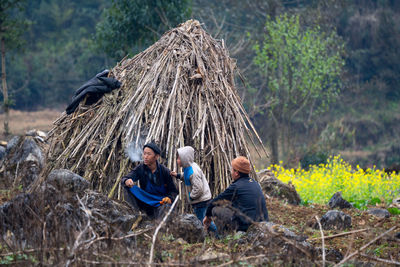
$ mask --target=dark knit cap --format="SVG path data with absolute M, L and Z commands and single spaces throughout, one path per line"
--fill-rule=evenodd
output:
M 145 144 L 143 148 L 143 149 L 147 147 L 153 150 L 156 154 L 160 154 L 161 152 L 160 148 L 153 142 L 151 142 L 146 144 Z

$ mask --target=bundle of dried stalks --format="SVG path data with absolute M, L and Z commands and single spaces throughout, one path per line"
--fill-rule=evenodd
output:
M 176 169 L 176 149 L 182 146 L 191 144 L 198 152 L 195 159 L 203 170 L 215 194 L 226 188 L 230 182 L 230 160 L 239 155 L 250 157 L 247 141 L 251 140 L 256 148 L 255 141 L 262 147 L 262 152 L 266 153 L 258 136 L 243 107 L 235 88 L 234 76 L 236 67 L 235 61 L 230 58 L 223 42 L 214 39 L 201 28 L 199 21 L 191 20 L 167 32 L 153 45 L 135 57 L 123 60 L 110 71 L 110 75 L 122 82 L 122 87 L 105 96 L 98 102 L 91 106 L 82 105 L 71 115 L 64 114 L 55 122 L 55 126 L 49 134 L 51 143 L 48 153 L 48 161 L 47 172 L 55 168 L 66 168 L 81 175 L 92 183 L 93 188 L 108 193 L 111 198 L 117 193 L 119 199 L 121 190 L 119 183 L 122 176 L 128 172 L 129 160 L 123 149 L 131 143 L 139 147 L 149 141 L 156 141 L 165 153 L 164 158 L 169 168 Z

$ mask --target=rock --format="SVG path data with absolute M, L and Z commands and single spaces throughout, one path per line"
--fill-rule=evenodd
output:
M 197 261 L 202 262 L 217 260 L 223 261 L 223 260 L 231 258 L 230 257 L 230 255 L 226 253 L 221 253 L 214 251 L 210 249 L 208 249 L 204 254 L 200 255 L 197 259 Z
M 389 218 L 390 216 L 390 215 L 389 211 L 385 209 L 375 208 L 370 208 L 369 210 L 368 208 L 368 213 L 375 216 L 375 217 L 382 218 L 382 219 L 385 218 Z
M 2 146 L 0 146 L 0 162 L 6 154 L 6 148 Z
M 88 187 L 89 189 L 89 182 L 82 177 L 68 170 L 64 169 L 58 169 L 51 171 L 51 172 L 48 177 L 47 182 L 62 192 L 69 192 L 80 193 L 84 192 Z
M 400 197 L 396 197 L 398 198 L 393 199 L 391 206 L 391 207 L 395 207 L 399 209 L 400 209 Z
M 44 143 L 46 138 L 47 138 L 47 134 L 44 132 L 39 130 L 33 129 L 28 131 L 27 131 L 25 135 L 27 136 L 31 136 L 35 138 L 37 140 L 43 143 Z
M 325 258 L 328 262 L 329 261 L 337 263 L 340 262 L 344 258 L 342 253 L 339 251 L 333 248 L 325 248 Z M 322 258 L 322 248 L 316 248 L 317 250 L 318 255 Z
M 19 136 L 14 136 L 7 144 L 6 151 L 7 153 L 15 147 L 19 142 L 21 137 Z
M 260 185 L 264 193 L 270 196 L 282 199 L 286 201 L 290 204 L 299 205 L 301 201 L 300 197 L 297 192 L 295 188 L 292 184 L 286 184 L 275 178 L 273 173 L 269 170 L 264 170 L 258 173 Z
M 172 222 L 168 224 L 171 226 L 167 229 L 171 232 L 175 238 L 181 238 L 190 243 L 194 243 L 203 242 L 205 238 L 205 234 L 202 223 L 195 215 L 191 214 L 183 214 L 174 218 Z
M 14 235 L 15 243 L 12 248 L 20 248 L 26 245 L 33 247 L 40 246 L 45 239 L 46 244 L 53 247 L 58 246 L 72 246 L 76 240 L 78 234 L 86 230 L 88 235 L 81 238 L 88 238 L 97 235 L 101 237 L 111 236 L 116 237 L 122 236 L 126 234 L 137 219 L 137 215 L 132 213 L 130 207 L 122 203 L 108 199 L 108 197 L 94 191 L 86 190 L 84 196 L 79 197 L 75 194 L 64 194 L 51 184 L 45 183 L 34 192 L 27 194 L 21 194 L 0 206 L 0 236 L 4 237 Z
M 91 210 L 96 210 L 101 211 L 101 214 L 98 214 L 100 220 L 105 220 L 102 226 L 105 233 L 108 227 L 113 227 L 111 228 L 117 229 L 123 232 L 128 232 L 138 217 L 138 214 L 134 214 L 129 206 L 109 199 L 108 197 L 102 194 L 90 190 L 86 198 L 87 207 Z
M 288 229 L 280 225 L 278 225 L 272 222 L 259 222 L 261 223 L 256 223 L 250 226 L 246 234 L 237 241 L 239 245 L 246 244 L 251 244 L 254 253 L 265 253 L 265 251 L 272 255 L 274 253 L 286 261 L 292 259 L 295 266 L 309 265 L 305 263 L 303 264 L 299 262 L 306 258 L 310 259 L 314 258 L 316 254 L 315 248 L 311 244 L 306 241 L 307 237 L 297 235 Z
M 347 200 L 343 199 L 340 191 L 338 192 L 336 192 L 331 198 L 328 203 L 329 207 L 333 209 L 336 208 L 344 209 L 345 208 L 352 208 L 352 206 Z
M 323 216 L 322 217 L 320 221 L 321 225 L 324 230 L 334 229 L 339 230 L 343 230 L 347 229 L 351 227 L 351 217 L 341 211 L 334 210 L 330 210 Z M 317 222 L 314 226 L 315 229 L 319 229 L 319 226 Z
M 10 245 L 15 248 L 16 248 L 21 246 L 26 236 L 33 239 L 40 238 L 41 234 L 40 234 L 30 230 L 38 225 L 38 221 L 39 221 L 35 215 L 39 214 L 35 206 L 32 206 L 34 198 L 31 194 L 27 194 L 23 193 L 18 195 L 11 200 L 0 205 L 0 234 L 4 237 L 11 235 L 14 236 L 14 242 Z M 26 231 L 30 233 L 26 235 Z
M 400 232 L 399 232 L 395 234 L 395 238 L 396 238 L 400 240 Z
M 18 136 L 14 136 L 7 145 L 6 154 L 4 157 L 2 162 L 3 166 L 3 170 L 0 174 L 0 179 L 3 187 L 10 189 L 11 188 L 16 188 L 20 186 L 25 189 L 34 181 L 38 178 L 44 164 L 44 157 L 41 148 L 37 144 L 33 137 L 26 137 L 22 138 Z

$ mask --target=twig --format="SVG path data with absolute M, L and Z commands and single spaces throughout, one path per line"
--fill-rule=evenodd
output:
M 325 267 L 326 258 L 325 253 L 325 247 L 324 234 L 322 228 L 322 224 L 321 226 L 320 220 L 318 216 L 315 216 L 316 219 L 318 223 L 320 229 L 322 242 L 322 259 L 323 261 L 322 266 Z
M 35 252 L 40 251 L 62 251 L 66 249 L 67 248 L 41 248 L 39 249 L 28 249 L 19 251 L 11 252 L 0 254 L 0 257 L 8 256 L 13 255 L 17 255 L 22 254 Z
M 153 228 L 149 228 L 147 229 L 143 229 L 133 233 L 120 237 L 116 238 L 110 237 L 100 237 L 93 240 L 87 244 L 85 246 L 86 249 L 90 247 L 93 243 L 104 240 L 109 240 L 118 241 L 135 236 L 137 236 L 151 230 Z
M 164 217 L 163 219 L 156 229 L 156 230 L 153 236 L 152 241 L 152 245 L 151 247 L 149 261 L 148 266 L 151 266 L 152 264 L 153 259 L 154 247 L 157 235 L 159 231 L 164 224 L 167 219 L 171 213 L 179 199 L 181 198 L 179 197 L 181 196 L 177 195 L 173 203 L 168 212 Z
M 360 253 L 360 255 L 369 259 L 375 260 L 376 261 L 385 263 L 389 264 L 398 265 L 400 266 L 400 262 L 388 260 L 384 259 L 371 256 L 364 253 Z
M 325 240 L 334 238 L 348 235 L 355 233 L 362 232 L 369 230 L 371 228 L 363 228 L 365 229 L 360 229 L 351 231 L 349 232 L 345 232 L 329 236 L 325 236 L 324 238 Z M 322 238 L 323 237 L 316 237 L 318 238 L 307 239 L 310 241 L 318 240 Z
M 394 226 L 388 230 L 372 240 L 358 250 L 352 253 L 346 257 L 340 262 L 333 267 L 339 266 L 346 262 L 347 261 L 351 258 L 358 254 L 370 245 L 372 244 L 384 236 L 397 228 L 397 226 Z
M 84 241 L 80 242 L 80 241 L 83 236 L 88 230 L 90 228 L 91 221 L 90 219 L 91 215 L 91 211 L 85 206 L 80 198 L 76 195 L 76 197 L 78 200 L 80 204 L 82 210 L 84 211 L 87 218 L 87 223 L 85 227 L 78 235 L 78 236 L 75 241 L 69 258 L 67 262 L 66 261 L 66 266 L 68 266 L 72 263 L 74 262 L 77 249 L 84 243 L 89 241 Z M 92 239 L 93 241 L 94 237 L 92 237 Z M 90 239 L 89 243 L 91 241 Z
M 112 262 L 102 261 L 98 261 L 83 259 L 79 259 L 79 261 L 80 261 L 91 264 L 100 265 L 111 265 L 115 266 L 116 265 L 118 266 L 123 265 L 138 265 L 142 266 L 145 264 L 142 262 L 124 261 Z M 157 266 L 188 266 L 188 264 L 186 263 L 173 263 L 167 262 L 169 263 L 155 263 L 152 265 Z
M 235 262 L 248 260 L 250 259 L 266 257 L 267 256 L 263 254 L 259 254 L 261 255 L 250 256 L 242 258 L 240 258 L 236 260 L 232 260 L 228 262 L 218 265 L 216 266 L 219 267 L 228 266 Z

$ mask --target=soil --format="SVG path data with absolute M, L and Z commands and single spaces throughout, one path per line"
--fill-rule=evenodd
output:
M 381 219 L 369 214 L 368 212 L 353 208 L 341 210 L 352 217 L 352 228 L 346 231 L 328 230 L 324 230 L 324 237 L 357 230 L 366 229 L 365 231 L 324 240 L 326 248 L 335 249 L 341 252 L 344 256 L 349 253 L 356 251 L 376 237 L 394 226 L 397 226 L 397 230 L 378 240 L 366 248 L 363 252 L 364 253 L 374 257 L 400 262 L 400 239 L 394 237 L 394 234 L 400 232 L 400 215 L 392 215 L 389 218 Z M 321 235 L 319 229 L 313 229 L 312 227 L 316 222 L 315 216 L 322 217 L 330 208 L 325 205 L 296 206 L 287 204 L 277 199 L 268 199 L 267 205 L 270 216 L 270 220 L 275 223 L 280 224 L 299 235 L 308 237 L 307 241 L 316 247 L 322 247 L 322 242 Z M 364 256 L 363 260 L 368 261 Z
M 392 227 L 397 226 L 396 230 L 380 238 L 361 251 L 362 255 L 353 258 L 359 262 L 371 262 L 381 266 L 388 266 L 388 262 L 400 263 L 400 239 L 394 236 L 400 232 L 400 215 L 392 215 L 388 218 L 380 219 L 371 215 L 364 211 L 353 208 L 341 210 L 352 217 L 352 228 L 345 231 L 329 230 L 324 230 L 325 244 L 326 249 L 339 251 L 344 257 L 356 251 Z M 166 231 L 159 235 L 154 261 L 166 264 L 180 262 L 198 264 L 221 264 L 237 257 L 246 258 L 245 262 L 257 265 L 265 263 L 257 263 L 258 258 L 256 248 L 249 245 L 241 246 L 234 243 L 234 237 L 230 236 L 221 239 L 209 238 L 203 243 L 190 244 L 179 238 L 175 238 Z M 321 205 L 300 206 L 288 204 L 281 200 L 270 198 L 267 202 L 270 221 L 283 226 L 300 236 L 317 248 L 322 248 L 321 230 L 313 228 L 316 222 L 316 215 L 320 218 L 329 210 L 329 206 Z M 150 247 L 152 233 L 150 232 L 137 240 L 137 245 L 142 248 Z M 0 191 L 0 204 L 15 196 L 16 192 Z M 361 230 L 356 233 L 333 238 L 328 238 L 333 235 L 356 231 Z M 202 257 L 208 257 L 209 261 L 202 261 Z M 145 256 L 145 252 L 139 259 Z
M 394 226 L 398 227 L 395 231 L 388 234 L 374 242 L 360 252 L 367 256 L 357 256 L 357 260 L 376 263 L 387 266 L 389 262 L 378 261 L 384 259 L 390 262 L 400 262 L 400 238 L 396 238 L 395 234 L 400 232 L 400 215 L 392 215 L 389 218 L 381 219 L 369 214 L 365 211 L 353 208 L 351 209 L 345 209 L 342 211 L 352 217 L 352 228 L 346 231 L 324 230 L 326 248 L 339 250 L 343 256 L 354 252 L 369 243 L 369 242 Z M 284 226 L 298 235 L 302 236 L 315 247 L 322 247 L 322 242 L 320 230 L 312 227 L 316 222 L 315 216 L 321 217 L 329 210 L 329 206 L 323 205 L 297 206 L 288 204 L 278 199 L 271 198 L 267 200 L 267 206 L 269 213 L 270 220 L 275 223 Z M 222 263 L 225 256 L 229 261 L 232 254 L 242 250 L 252 248 L 242 248 L 230 247 L 231 243 L 226 239 L 207 239 L 205 243 L 189 244 L 182 240 L 167 236 L 160 237 L 160 242 L 157 246 L 156 262 L 172 262 L 177 260 L 183 262 L 196 262 L 200 256 L 212 253 L 220 253 L 216 256 L 223 260 L 217 262 Z M 53 111 L 46 111 L 42 114 L 34 115 L 42 119 L 34 120 L 25 113 L 19 113 L 19 118 L 13 117 L 12 121 L 19 122 L 21 126 L 17 129 L 11 123 L 11 129 L 14 134 L 21 134 L 26 130 L 34 128 L 44 130 L 49 130 L 54 119 L 58 117 L 60 113 Z M 2 189 L 0 192 L 0 205 L 15 196 L 18 192 L 12 192 Z M 356 233 L 333 238 L 328 238 L 330 236 L 350 231 L 363 230 Z M 143 244 L 144 248 L 149 247 L 151 241 L 150 235 L 144 235 Z M 4 118 L 0 116 L 0 123 L 2 124 Z M 257 166 L 260 170 L 263 166 L 261 164 Z

